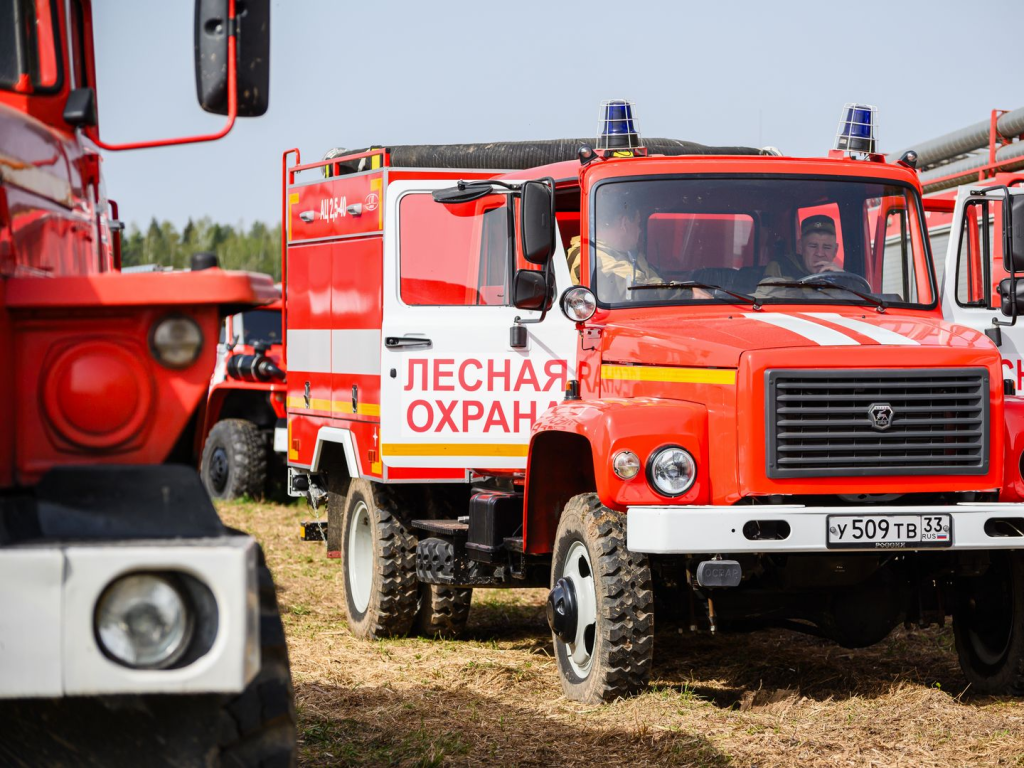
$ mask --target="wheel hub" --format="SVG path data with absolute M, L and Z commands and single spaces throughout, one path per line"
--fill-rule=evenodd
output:
M 578 623 L 578 609 L 575 589 L 571 581 L 564 578 L 560 578 L 548 595 L 546 608 L 547 620 L 552 631 L 562 642 L 570 643 L 575 641 Z
M 218 493 L 223 492 L 226 486 L 228 477 L 228 457 L 225 449 L 221 447 L 216 447 L 211 456 L 209 474 L 211 484 Z

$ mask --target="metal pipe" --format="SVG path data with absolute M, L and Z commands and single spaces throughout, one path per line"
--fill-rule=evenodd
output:
M 930 193 L 957 186 L 969 181 L 964 177 L 976 175 L 982 167 L 989 165 L 988 155 L 977 155 L 929 170 L 919 175 L 925 193 Z M 1008 163 L 999 168 L 1000 171 L 1012 171 L 1024 166 L 1024 141 L 1002 146 L 996 153 L 996 163 Z M 1018 162 L 1006 162 L 1016 159 Z M 938 179 L 942 181 L 932 181 Z
M 989 118 L 969 126 L 917 144 L 909 146 L 903 150 L 890 154 L 891 159 L 899 158 L 905 152 L 912 149 L 918 153 L 918 167 L 926 167 L 940 161 L 966 154 L 988 145 L 991 126 Z M 1024 134 L 1024 106 L 1003 115 L 997 120 L 997 130 L 1001 136 L 1008 138 Z

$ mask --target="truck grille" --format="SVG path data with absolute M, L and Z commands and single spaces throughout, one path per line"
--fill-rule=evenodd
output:
M 964 369 L 783 371 L 766 372 L 767 476 L 774 478 L 946 474 L 984 474 L 988 472 L 989 390 L 987 369 Z

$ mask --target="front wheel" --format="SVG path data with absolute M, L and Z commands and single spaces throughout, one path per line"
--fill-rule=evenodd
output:
M 595 494 L 582 494 L 572 498 L 565 507 L 557 529 L 552 568 L 552 590 L 549 595 L 547 608 L 563 690 L 567 698 L 589 704 L 605 702 L 642 691 L 648 685 L 653 657 L 654 625 L 652 579 L 646 556 L 626 550 L 625 516 L 603 506 Z
M 963 580 L 959 586 L 953 613 L 954 636 L 962 670 L 974 689 L 984 694 L 1024 696 L 1024 552 L 993 552 L 988 569 L 979 576 Z

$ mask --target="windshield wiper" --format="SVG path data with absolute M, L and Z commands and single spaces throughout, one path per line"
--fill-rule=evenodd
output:
M 640 284 L 628 286 L 628 290 L 691 288 L 699 288 L 709 290 L 719 291 L 744 302 L 751 304 L 753 309 L 760 310 L 761 306 L 760 300 L 753 296 L 725 289 L 717 285 L 693 281 L 669 281 L 671 282 Z M 712 295 L 712 297 L 723 301 L 722 297 Z
M 866 294 L 850 288 L 826 281 L 763 281 L 759 283 L 759 287 L 795 287 L 800 288 L 807 287 L 821 290 L 826 289 L 839 290 L 848 292 L 863 299 L 871 303 L 876 307 L 878 312 L 884 313 L 888 306 L 886 301 L 870 294 Z

